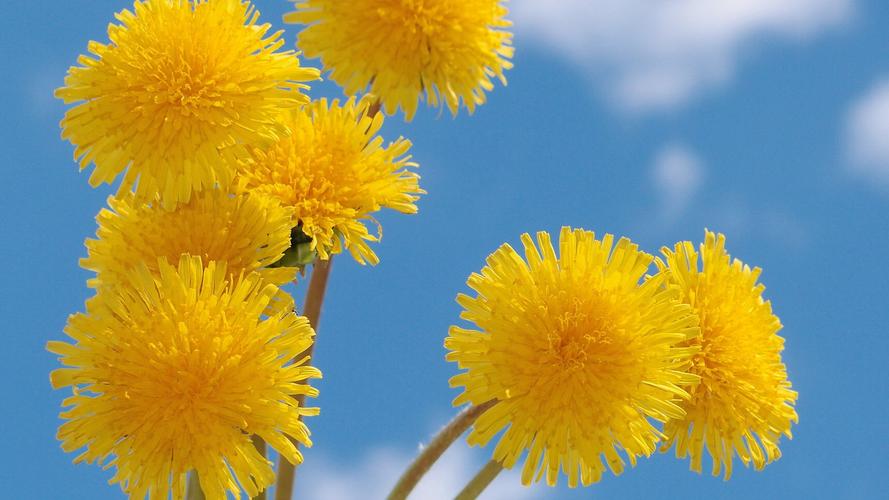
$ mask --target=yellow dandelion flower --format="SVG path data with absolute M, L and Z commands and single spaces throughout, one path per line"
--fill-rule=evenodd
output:
M 279 286 L 287 283 L 295 278 L 297 269 L 290 267 L 266 267 L 279 260 L 290 245 L 292 224 L 289 212 L 275 200 L 253 195 L 234 196 L 217 189 L 196 193 L 189 202 L 179 205 L 171 212 L 156 204 L 139 203 L 131 194 L 108 198 L 109 208 L 101 210 L 97 217 L 98 227 L 95 239 L 87 239 L 88 256 L 79 262 L 83 268 L 96 272 L 96 277 L 87 283 L 93 287 L 122 283 L 135 268 L 144 265 L 155 274 L 159 272 L 158 259 L 163 257 L 172 262 L 178 261 L 181 255 L 199 256 L 205 262 L 215 261 L 224 263 L 233 276 L 258 272 L 265 281 Z M 286 293 L 281 290 L 275 304 L 282 305 L 286 302 Z
M 617 242 L 607 233 L 600 241 L 590 231 L 562 228 L 557 256 L 548 233 L 537 233 L 537 247 L 529 234 L 522 235 L 524 258 L 507 244 L 491 255 L 480 274 L 472 274 L 467 283 L 478 296 L 458 295 L 458 303 L 465 309 L 460 317 L 477 325 L 478 330 L 452 327 L 446 340 L 447 358 L 466 371 L 451 378 L 451 386 L 465 388 L 453 404 L 497 402 L 477 419 L 468 439 L 470 444 L 483 446 L 503 430 L 493 456 L 507 468 L 513 467 L 523 452 L 528 449 L 522 472 L 523 484 L 541 480 L 545 472 L 548 485 L 555 485 L 561 468 L 571 487 L 598 482 L 605 469 L 602 459 L 615 474 L 621 474 L 625 464 L 621 451 L 634 466 L 638 455 L 651 455 L 662 435 L 649 419 L 660 421 L 684 415 L 674 400 L 688 396 L 685 388 L 697 379 L 684 371 L 693 349 L 676 345 L 697 334 L 696 320 L 689 306 L 679 303 L 673 290 L 664 286 L 661 274 L 639 284 L 654 259 L 624 237 Z
M 307 385 L 308 379 L 322 376 L 301 354 L 311 345 L 314 333 L 307 320 L 285 309 L 269 317 L 262 316 L 276 290 L 253 273 L 231 281 L 224 264 L 210 262 L 205 269 L 198 257 L 183 257 L 177 268 L 161 261 L 158 276 L 143 266 L 132 273 L 130 286 L 102 290 L 87 305 L 87 312 L 71 316 L 65 331 L 74 342 L 49 341 L 47 349 L 59 356 L 64 367 L 51 372 L 51 383 L 56 388 L 72 386 L 73 395 L 65 400 L 58 436 L 66 453 L 86 448 L 75 460 L 117 468 L 111 483 L 118 483 L 131 498 L 183 498 L 187 472 L 197 470 L 202 488 L 208 499 L 224 499 L 228 491 L 240 499 L 239 487 L 252 497 L 275 480 L 271 464 L 255 450 L 250 437 L 257 434 L 293 464 L 303 460 L 291 439 L 310 447 L 309 430 L 298 417 L 318 414 L 318 409 L 300 407 L 297 395 L 317 396 L 317 390 Z
M 89 55 L 82 55 L 55 94 L 67 103 L 77 103 L 62 119 L 63 136 L 76 146 L 74 155 L 82 170 L 92 163 L 96 164 L 89 184 L 111 183 L 126 170 L 120 192 L 134 187 L 141 199 L 153 199 L 158 193 L 169 208 L 179 201 L 188 201 L 192 192 L 230 182 L 234 172 L 233 159 L 244 154 L 244 144 L 268 143 L 287 133 L 285 128 L 275 120 L 280 108 L 296 106 L 308 100 L 299 91 L 308 87 L 301 83 L 318 77 L 316 69 L 300 67 L 295 51 L 278 52 L 283 43 L 280 32 L 269 34 L 269 24 L 258 24 L 259 13 L 247 2 L 236 0 L 136 0 L 133 11 L 124 10 L 116 15 L 120 25 L 108 25 L 109 44 L 89 42 Z
M 324 67 L 330 70 L 332 79 L 344 87 L 347 94 L 356 95 L 370 87 L 370 92 L 380 96 L 388 114 L 394 114 L 400 106 L 408 121 L 412 118 L 424 93 L 430 105 L 436 107 L 447 106 L 454 115 L 462 103 L 471 112 L 485 101 L 485 92 L 493 90 L 492 78 L 496 77 L 505 85 L 504 71 L 510 69 L 514 49 L 511 45 L 512 34 L 505 30 L 512 24 L 505 19 L 507 9 L 500 0 L 355 0 L 347 2 L 339 0 L 294 0 L 296 11 L 285 16 L 285 22 L 307 25 L 298 36 L 298 45 L 310 58 L 320 57 Z
M 685 416 L 669 420 L 665 426 L 667 440 L 662 448 L 664 452 L 675 444 L 677 457 L 691 456 L 691 469 L 700 472 L 705 445 L 713 460 L 712 474 L 717 476 L 724 467 L 726 480 L 731 476 L 733 457 L 736 453 L 745 466 L 752 463 L 757 470 L 780 457 L 778 443 L 782 434 L 791 437 L 791 423 L 799 421 L 794 405 L 798 395 L 791 387 L 781 356 L 784 342 L 777 334 L 781 327 L 779 319 L 773 314 L 770 303 L 761 297 L 765 287 L 757 282 L 761 272 L 759 268 L 752 269 L 736 259 L 732 260 L 725 249 L 725 236 L 708 231 L 698 254 L 691 242 L 677 243 L 673 250 L 662 248 L 666 263 L 658 259 L 658 264 L 667 274 L 669 283 L 681 289 L 683 301 L 693 307 L 700 318 L 700 335 L 686 344 L 700 349 L 693 358 L 691 372 L 700 377 L 701 383 L 691 390 L 692 398 L 680 404 L 686 412 Z
M 367 243 L 379 240 L 381 234 L 371 234 L 365 222 L 375 222 L 371 214 L 385 207 L 409 214 L 418 212 L 415 203 L 424 192 L 419 186 L 419 176 L 407 168 L 418 166 L 407 153 L 412 144 L 403 137 L 384 147 L 382 138 L 376 135 L 383 124 L 383 115 L 367 116 L 371 98 L 365 98 L 358 102 L 352 97 L 341 106 L 338 101 L 319 100 L 301 109 L 290 112 L 284 117 L 286 125 L 293 132 L 269 148 L 252 148 L 252 158 L 241 167 L 239 189 L 276 198 L 292 210 L 293 219 L 298 221 L 303 232 L 312 239 L 312 246 L 324 260 L 346 248 L 358 262 L 376 264 L 379 260 Z

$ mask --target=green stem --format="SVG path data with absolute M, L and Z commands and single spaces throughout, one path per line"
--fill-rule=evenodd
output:
M 254 446 L 262 457 L 266 457 L 266 444 L 263 439 L 259 436 L 254 434 L 251 438 Z M 262 489 L 252 500 L 266 500 L 267 496 L 266 489 Z
M 455 500 L 475 500 L 493 481 L 503 469 L 502 465 L 497 461 L 492 459 L 486 464 L 455 498 Z
M 316 333 L 316 341 L 311 344 L 305 354 L 312 357 L 317 339 L 317 334 L 321 310 L 327 286 L 328 279 L 332 263 L 332 256 L 330 260 L 315 260 L 304 306 L 304 315 L 309 321 Z M 285 458 L 280 457 L 278 467 L 278 475 L 275 492 L 275 500 L 291 500 L 293 495 L 293 488 L 295 476 L 295 466 L 289 463 Z M 304 402 L 305 396 L 300 394 L 297 398 L 300 407 Z M 298 447 L 299 443 L 294 441 L 294 444 Z
M 468 407 L 456 415 L 430 442 L 420 453 L 405 471 L 387 498 L 389 500 L 405 500 L 424 475 L 449 447 L 455 441 L 464 433 L 481 414 L 495 404 L 496 399 L 480 405 Z
M 316 343 L 321 309 L 325 294 L 333 256 L 330 255 L 327 261 L 316 258 L 314 263 L 306 298 L 303 315 L 308 319 L 316 334 L 316 341 L 309 346 L 305 354 L 309 357 L 313 356 Z M 295 477 L 295 466 L 282 457 L 279 457 L 278 474 L 275 491 L 275 500 L 291 500 L 293 495 L 293 489 Z M 381 102 L 377 99 L 368 109 L 367 116 L 373 118 L 380 110 Z M 297 400 L 300 407 L 304 405 L 305 395 L 298 395 Z M 294 441 L 294 446 L 299 447 L 299 443 Z

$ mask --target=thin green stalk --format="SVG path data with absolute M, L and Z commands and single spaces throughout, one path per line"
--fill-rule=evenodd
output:
M 325 261 L 318 259 L 314 264 L 306 297 L 303 315 L 307 318 L 317 334 L 321 310 L 332 263 L 332 259 Z M 279 457 L 278 474 L 275 492 L 275 500 L 291 500 L 293 495 L 293 489 L 295 474 L 295 466 L 282 457 Z M 314 350 L 315 342 L 313 342 L 306 351 L 306 355 L 312 356 Z M 297 398 L 301 407 L 304 402 L 304 396 L 300 394 Z M 295 446 L 300 444 L 294 441 Z
M 312 357 L 317 340 L 318 325 L 333 256 L 331 255 L 327 261 L 317 259 L 315 260 L 307 294 L 303 314 L 309 321 L 316 333 L 316 342 L 311 343 L 305 354 Z M 295 477 L 295 466 L 291 464 L 284 458 L 279 458 L 278 475 L 275 491 L 275 500 L 291 500 L 293 495 L 293 489 Z M 381 102 L 377 100 L 368 107 L 366 116 L 373 118 L 378 114 L 381 108 Z M 304 405 L 305 395 L 298 395 L 297 399 L 300 406 Z M 294 441 L 294 445 L 298 447 L 299 443 Z
M 259 436 L 254 434 L 251 438 L 254 446 L 262 457 L 266 457 L 266 444 L 263 439 Z M 266 489 L 260 491 L 257 495 L 252 498 L 255 500 L 266 500 L 267 496 Z
M 502 465 L 497 461 L 492 459 L 486 464 L 455 498 L 455 500 L 475 500 L 493 481 L 503 469 Z
M 387 498 L 389 500 L 405 500 L 423 476 L 448 448 L 456 440 L 470 427 L 481 414 L 497 402 L 493 400 L 480 405 L 468 407 L 456 415 L 430 442 L 420 453 L 405 471 Z

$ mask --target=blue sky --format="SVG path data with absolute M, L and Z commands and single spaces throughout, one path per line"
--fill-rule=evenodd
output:
M 454 413 L 449 402 L 458 394 L 446 385 L 456 368 L 444 361 L 443 337 L 460 312 L 453 299 L 487 255 L 503 242 L 517 243 L 520 233 L 571 225 L 629 236 L 651 252 L 681 239 L 701 240 L 705 227 L 726 233 L 732 254 L 762 269 L 768 297 L 784 323 L 785 361 L 799 397 L 800 422 L 791 441 L 782 441 L 783 458 L 761 472 L 738 470 L 731 481 L 694 474 L 670 455 L 656 455 L 618 477 L 608 476 L 588 489 L 521 488 L 515 475 L 500 476 L 486 498 L 689 497 L 744 498 L 869 498 L 889 489 L 885 465 L 889 450 L 884 424 L 889 408 L 885 365 L 889 351 L 889 271 L 884 263 L 889 244 L 889 3 L 872 0 L 750 0 L 654 2 L 650 0 L 563 0 L 557 3 L 514 0 L 517 54 L 507 87 L 498 87 L 474 116 L 451 117 L 425 108 L 411 124 L 390 117 L 384 137 L 410 137 L 427 192 L 417 216 L 382 214 L 386 237 L 375 247 L 383 262 L 371 269 L 344 258 L 336 260 L 319 334 L 316 360 L 326 376 L 320 383 L 322 416 L 310 420 L 316 444 L 299 473 L 297 490 L 310 499 L 380 497 L 417 447 Z M 5 159 L 0 197 L 3 242 L 0 255 L 8 270 L 0 294 L 6 342 L 0 352 L 0 369 L 6 388 L 2 403 L 6 434 L 0 459 L 0 485 L 8 498 L 120 499 L 119 487 L 105 485 L 112 472 L 73 463 L 54 439 L 62 391 L 51 391 L 47 374 L 58 363 L 43 347 L 48 339 L 60 339 L 67 315 L 83 309 L 88 273 L 76 266 L 110 188 L 91 189 L 72 161 L 72 147 L 59 138 L 58 122 L 65 108 L 50 95 L 90 39 L 105 40 L 105 25 L 129 2 L 72 0 L 65 2 L 23 2 L 2 16 L 3 112 L 0 133 Z M 487 458 L 489 450 L 469 449 L 461 442 L 442 462 L 416 498 L 449 498 Z M 264 20 L 278 26 L 289 4 L 283 0 L 257 0 Z M 312 96 L 340 96 L 335 85 L 315 85 Z M 286 26 L 288 39 L 295 39 L 296 27 Z

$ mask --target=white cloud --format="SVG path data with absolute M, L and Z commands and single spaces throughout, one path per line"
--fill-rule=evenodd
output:
M 348 500 L 385 498 L 402 472 L 414 457 L 415 453 L 388 447 L 382 447 L 370 451 L 357 463 L 336 463 L 324 457 L 318 456 L 310 451 L 305 463 L 298 469 L 295 497 L 323 500 Z M 451 500 L 484 464 L 487 459 L 486 453 L 478 449 L 470 449 L 462 440 L 457 442 L 445 453 L 420 482 L 410 498 L 426 500 Z M 481 496 L 481 500 L 519 500 L 545 497 L 547 487 L 539 484 L 528 488 L 521 486 L 518 468 L 500 474 Z
M 670 144 L 660 150 L 656 156 L 650 172 L 651 180 L 660 197 L 660 213 L 666 222 L 673 222 L 682 215 L 702 185 L 705 174 L 703 164 L 694 152 L 683 146 L 676 144 Z
M 889 78 L 874 86 L 851 106 L 848 116 L 846 133 L 847 149 L 851 166 L 854 172 L 877 182 L 889 185 Z
M 518 34 L 544 44 L 585 69 L 618 106 L 628 111 L 644 111 L 676 107 L 686 102 L 700 91 L 728 80 L 733 74 L 742 50 L 752 43 L 769 37 L 799 40 L 809 38 L 844 21 L 851 13 L 853 0 L 515 0 L 510 3 Z

